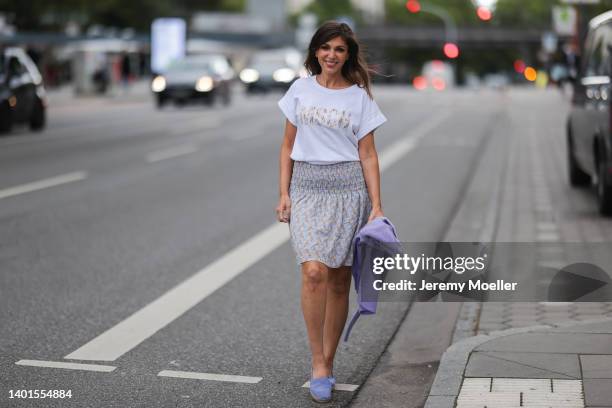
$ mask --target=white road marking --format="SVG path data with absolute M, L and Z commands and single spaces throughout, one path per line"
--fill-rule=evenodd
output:
M 232 375 L 214 374 L 210 373 L 188 372 L 182 371 L 164 370 L 157 374 L 162 377 L 168 377 L 183 378 L 196 379 L 216 381 L 228 382 L 243 383 L 249 383 L 253 384 L 258 383 L 262 380 L 262 377 L 253 377 Z
M 106 361 L 113 361 L 132 349 L 180 316 L 274 250 L 289 240 L 289 227 L 283 223 L 274 223 L 195 274 L 143 308 L 65 357 L 67 359 Z M 445 112 L 430 122 L 426 122 L 419 126 L 405 138 L 393 144 L 379 154 L 379 163 L 382 172 L 415 147 L 415 143 L 428 132 L 447 118 L 451 113 Z
M 77 181 L 87 178 L 87 173 L 82 171 L 77 171 L 41 180 L 20 185 L 2 190 L 0 190 L 0 199 L 35 191 L 72 182 Z
M 437 126 L 448 118 L 452 113 L 445 111 L 433 119 L 422 123 L 414 130 L 410 134 L 410 136 L 401 139 L 395 142 L 379 154 L 379 167 L 381 172 L 388 168 L 404 156 L 415 147 L 420 139 Z
M 114 361 L 184 313 L 275 249 L 286 242 L 289 238 L 289 230 L 287 224 L 276 223 L 267 228 L 212 263 L 129 317 L 65 357 L 69 359 L 107 361 Z
M 179 136 L 187 134 L 191 134 L 196 133 L 203 130 L 208 130 L 218 128 L 221 124 L 221 120 L 218 118 L 209 118 L 197 118 L 177 123 L 173 123 L 172 127 L 168 131 L 169 134 L 173 136 Z
M 261 137 L 261 134 L 260 134 L 256 132 L 244 132 L 246 133 L 239 134 L 235 136 L 230 136 L 230 139 L 234 141 L 240 141 L 256 137 Z
M 181 156 L 197 152 L 198 148 L 197 146 L 188 144 L 189 145 L 182 145 L 150 153 L 147 156 L 147 162 L 151 163 Z
M 102 372 L 111 372 L 117 368 L 113 366 L 72 363 L 63 362 L 59 362 L 36 360 L 18 360 L 15 364 L 19 365 L 40 367 L 57 368 L 77 370 L 95 371 Z
M 559 235 L 555 232 L 538 232 L 536 236 L 536 241 L 541 242 L 555 242 L 560 240 L 560 239 Z
M 360 386 L 358 385 L 350 384 L 336 383 L 334 386 L 334 390 L 339 391 L 345 391 L 352 392 L 356 390 Z M 309 380 L 301 387 L 305 388 L 309 388 L 310 384 Z

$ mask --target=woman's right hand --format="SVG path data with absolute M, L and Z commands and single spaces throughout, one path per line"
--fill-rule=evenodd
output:
M 288 223 L 290 218 L 291 204 L 290 198 L 287 194 L 280 197 L 278 206 L 276 208 L 277 220 L 280 222 Z

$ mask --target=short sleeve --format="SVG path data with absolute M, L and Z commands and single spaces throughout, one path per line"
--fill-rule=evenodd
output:
M 376 129 L 388 120 L 384 115 L 383 115 L 375 101 L 368 96 L 370 95 L 365 95 L 365 100 L 359 124 L 359 127 L 356 133 L 357 140 L 360 140 L 368 134 Z
M 297 118 L 296 111 L 297 99 L 296 90 L 297 84 L 299 80 L 295 80 L 289 88 L 283 97 L 278 101 L 278 105 L 283 113 L 292 124 L 297 127 Z

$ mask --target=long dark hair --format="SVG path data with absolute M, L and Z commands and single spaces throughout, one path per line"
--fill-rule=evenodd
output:
M 324 44 L 333 38 L 340 37 L 345 41 L 348 46 L 348 57 L 343 66 L 341 72 L 344 78 L 352 84 L 356 84 L 365 89 L 370 98 L 373 98 L 370 87 L 371 80 L 370 73 L 379 73 L 376 69 L 369 67 L 366 61 L 356 37 L 354 33 L 347 24 L 334 21 L 327 21 L 320 26 L 312 37 L 308 50 L 308 55 L 304 64 L 308 72 L 312 75 L 320 74 L 322 69 L 315 55 L 316 51 Z

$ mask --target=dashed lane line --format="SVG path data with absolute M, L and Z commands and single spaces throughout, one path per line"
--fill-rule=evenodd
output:
M 20 185 L 6 189 L 0 190 L 0 199 L 14 196 L 39 190 L 56 186 L 72 182 L 83 180 L 87 177 L 87 173 L 83 171 L 77 171 L 69 173 Z
M 262 377 L 253 377 L 233 375 L 216 374 L 210 373 L 191 372 L 167 370 L 164 370 L 160 372 L 159 371 L 158 376 L 163 377 L 168 377 L 181 378 L 205 380 L 226 382 L 243 383 L 248 383 L 252 384 L 259 383 L 262 379 Z
M 421 125 L 411 132 L 409 136 L 401 139 L 395 142 L 381 152 L 379 156 L 379 166 L 381 173 L 391 166 L 399 160 L 415 147 L 422 138 L 428 133 L 447 119 L 452 114 L 448 111 L 446 111 L 429 121 L 424 121 Z
M 334 385 L 334 390 L 338 391 L 342 391 L 353 392 L 357 390 L 359 386 L 360 385 L 348 384 L 338 383 Z M 310 381 L 307 381 L 306 383 L 302 385 L 302 388 L 309 388 L 310 386 Z
M 57 368 L 77 370 L 93 371 L 104 372 L 111 372 L 117 368 L 113 366 L 102 365 L 86 364 L 64 362 L 60 362 L 37 360 L 19 360 L 14 364 L 25 366 L 45 367 L 50 368 Z
M 147 156 L 147 162 L 151 163 L 172 158 L 174 158 L 189 154 L 194 153 L 198 151 L 198 147 L 190 144 L 181 145 L 166 149 L 150 153 Z

